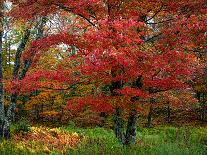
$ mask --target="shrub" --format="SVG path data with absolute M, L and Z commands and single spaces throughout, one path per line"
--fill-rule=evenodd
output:
M 29 121 L 23 118 L 24 119 L 22 119 L 16 123 L 15 123 L 11 129 L 13 133 L 17 133 L 28 132 L 30 131 L 30 128 L 31 126 Z

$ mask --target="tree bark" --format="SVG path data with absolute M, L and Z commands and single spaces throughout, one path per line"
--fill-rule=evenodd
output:
M 152 119 L 153 109 L 154 99 L 152 98 L 150 98 L 150 107 L 149 112 L 147 118 L 147 122 L 145 126 L 145 127 L 150 128 L 151 126 Z
M 27 29 L 26 28 L 25 33 L 22 39 L 20 44 L 17 49 L 15 56 L 14 66 L 13 71 L 13 80 L 16 80 L 18 77 L 18 75 L 20 67 L 21 59 L 20 61 L 22 53 L 25 49 L 27 43 L 28 43 L 30 35 L 30 31 L 31 30 Z
M 21 42 L 17 50 L 15 57 L 15 62 L 13 72 L 13 80 L 22 80 L 26 75 L 26 74 L 30 67 L 32 63 L 32 59 L 29 59 L 24 62 L 24 66 L 20 74 L 19 75 L 20 63 L 21 63 L 20 61 L 22 53 L 25 49 L 27 43 L 28 43 L 31 32 L 29 29 L 26 29 L 25 32 L 24 37 L 23 37 Z M 17 94 L 16 93 L 12 93 L 11 96 L 11 100 L 7 113 L 8 120 L 11 120 L 11 118 L 14 114 L 14 111 L 16 107 Z M 36 29 L 38 29 L 38 34 L 37 32 L 36 40 L 42 38 L 43 36 L 43 28 L 46 22 L 45 17 L 43 17 L 40 23 L 40 26 Z
M 43 36 L 44 28 L 44 27 L 47 21 L 47 18 L 46 17 L 42 17 L 39 25 L 37 28 L 37 32 L 38 31 L 35 39 L 37 40 L 42 38 L 44 35 Z M 32 58 L 30 58 L 24 61 L 24 66 L 19 76 L 19 80 L 21 80 L 25 77 L 27 72 L 31 66 L 32 64 Z
M 125 138 L 125 145 L 129 145 L 137 143 L 136 142 L 136 132 L 137 126 L 136 128 L 137 118 L 136 111 L 134 110 L 132 111 L 131 111 L 130 115 L 129 115 L 127 127 Z
M 151 127 L 152 117 L 153 109 L 152 105 L 150 105 L 150 109 L 147 117 L 147 122 L 145 126 L 145 127 L 150 128 Z
M 3 44 L 2 40 L 3 36 L 3 20 L 2 22 L 3 18 L 3 5 L 1 1 L 0 8 L 0 137 L 1 139 L 4 135 L 4 131 L 3 133 L 4 127 L 5 112 L 4 109 L 4 95 L 3 80 L 3 54 L 2 56 L 3 50 L 2 51 L 3 47 Z
M 10 103 L 7 112 L 5 117 L 5 115 L 3 103 L 3 85 L 2 80 L 0 80 L 0 110 L 1 117 L 0 136 L 2 135 L 3 138 L 10 138 L 10 126 L 14 118 L 16 105 L 17 98 L 17 94 L 16 93 L 12 93 L 10 97 Z M 20 65 L 20 61 L 22 53 L 25 49 L 27 43 L 28 43 L 30 35 L 30 30 L 27 29 L 25 32 L 24 36 L 17 50 L 15 57 L 15 62 L 13 72 L 13 80 L 22 80 L 26 75 L 26 74 L 30 67 L 32 63 L 32 59 L 29 59 L 24 62 L 24 66 L 20 74 L 19 73 Z M 43 28 L 46 22 L 45 17 L 43 17 L 41 21 L 40 26 L 36 29 L 38 29 L 38 34 L 37 32 L 36 40 L 42 38 L 43 36 Z M 2 41 L 3 31 L 0 31 L 0 35 L 1 39 L 0 44 L 0 69 L 0 74 L 2 73 L 2 49 Z M 4 74 L 0 75 L 0 78 L 1 79 L 3 79 L 3 75 Z M 2 100 L 2 104 L 1 102 Z
M 116 108 L 115 110 L 114 119 L 114 131 L 115 135 L 117 138 L 119 143 L 124 144 L 125 144 L 125 140 L 124 129 L 124 124 L 123 124 L 124 122 L 121 116 L 121 110 L 120 108 Z
M 5 117 L 4 117 L 1 129 L 2 129 L 2 136 L 7 139 L 10 138 L 10 126 L 13 120 L 14 120 L 15 112 L 16 105 L 17 95 L 16 93 L 12 93 L 10 97 L 10 103 Z M 24 36 L 18 48 L 17 47 L 17 52 L 16 52 L 14 65 L 13 72 L 13 80 L 17 80 L 19 70 L 20 66 L 20 60 L 22 53 L 23 52 L 28 41 L 29 41 L 30 31 L 27 29 L 25 32 Z M 5 113 L 4 111 L 3 113 Z
M 170 104 L 168 102 L 167 111 L 167 122 L 170 123 L 171 121 L 171 111 Z

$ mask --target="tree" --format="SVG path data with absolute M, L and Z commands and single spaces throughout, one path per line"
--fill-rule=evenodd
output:
M 197 62 L 195 55 L 191 52 L 197 45 L 193 44 L 198 31 L 201 38 L 198 42 L 204 46 L 205 31 L 203 31 L 206 11 L 206 6 L 204 1 L 186 1 L 188 0 L 174 1 L 163 0 L 150 2 L 131 0 L 132 1 L 109 0 L 72 1 L 70 0 L 49 1 L 43 0 L 27 1 L 12 0 L 16 5 L 13 10 L 13 16 L 29 20 L 35 15 L 44 16 L 55 13 L 61 10 L 74 14 L 78 19 L 77 25 L 73 25 L 73 31 L 66 30 L 61 33 L 52 35 L 36 41 L 32 43 L 28 53 L 34 52 L 39 55 L 53 46 L 63 43 L 77 48 L 76 54 L 68 58 L 72 61 L 76 61 L 76 75 L 71 70 L 67 71 L 60 67 L 55 73 L 45 76 L 43 72 L 28 77 L 24 80 L 32 79 L 32 76 L 37 80 L 43 77 L 50 79 L 56 77 L 57 80 L 68 82 L 68 85 L 83 82 L 79 80 L 85 78 L 84 82 L 95 83 L 97 90 L 91 95 L 69 101 L 69 106 L 74 108 L 89 106 L 93 109 L 98 109 L 108 111 L 113 110 L 114 114 L 114 119 L 115 133 L 118 139 L 122 144 L 126 145 L 135 143 L 136 131 L 136 125 L 138 104 L 143 100 L 149 99 L 152 93 L 174 89 L 179 89 L 185 87 L 186 80 L 189 80 L 190 74 Z M 124 110 L 128 111 L 128 123 L 126 133 L 124 133 L 122 114 Z M 108 85 L 108 92 L 100 91 L 103 85 Z M 67 74 L 70 78 L 65 78 L 63 74 Z M 193 24 L 199 20 L 200 25 Z M 150 23 L 151 18 L 155 21 Z M 24 12 L 21 10 L 29 10 Z
M 0 123 L 1 127 L 0 125 L 0 130 L 2 130 L 3 126 L 2 126 L 4 118 L 4 101 L 3 103 L 4 95 L 3 80 L 3 63 L 2 65 L 3 60 L 2 57 L 3 59 L 2 49 L 3 45 L 2 45 L 3 29 L 3 20 L 2 22 L 3 16 L 3 3 L 4 2 L 0 1 L 0 26 L 1 26 L 0 31 L 0 115 L 1 119 L 0 117 L 1 121 Z M 1 137 L 3 133 L 1 131 L 0 135 Z
M 14 59 L 14 65 L 12 69 L 13 71 L 12 75 L 11 75 L 13 83 L 18 83 L 18 80 L 22 80 L 25 76 L 32 63 L 32 57 L 34 57 L 34 55 L 24 61 L 24 65 L 21 69 L 21 62 L 22 54 L 26 48 L 27 45 L 30 41 L 32 35 L 30 35 L 33 28 L 34 26 L 34 29 L 37 29 L 37 33 L 35 35 L 37 40 L 43 36 L 43 28 L 45 24 L 46 21 L 44 17 L 39 20 L 34 20 L 34 23 L 30 22 L 27 22 L 26 27 L 23 31 L 23 35 L 17 48 Z M 14 91 L 10 91 L 10 103 L 7 109 L 7 111 L 4 110 L 4 103 L 2 100 L 1 106 L 0 108 L 1 112 L 1 120 L 0 137 L 7 138 L 11 137 L 10 136 L 10 127 L 12 120 L 13 120 L 16 106 L 16 102 L 18 93 L 17 93 L 13 90 Z M 3 82 L 3 70 L 1 69 L 2 74 L 1 81 L 2 82 L 1 87 L 1 96 L 3 101 L 4 95 Z M 4 16 L 2 10 L 2 29 L 1 27 L 2 32 L 2 36 L 3 38 L 5 23 L 3 20 Z M 6 42 L 3 46 L 3 42 L 1 41 L 1 48 L 2 50 L 4 45 L 7 47 Z M 6 89 L 7 87 L 7 80 L 9 79 L 4 79 L 4 84 L 6 84 Z M 2 6 L 4 6 L 6 2 L 4 3 L 2 0 Z M 36 26 L 32 25 L 36 22 Z M 2 54 L 1 56 L 1 61 L 2 59 Z M 12 22 L 12 20 L 9 21 Z M 3 68 L 3 66 L 0 67 Z M 13 34 L 8 34 L 11 35 Z M 22 69 L 21 71 L 19 70 Z

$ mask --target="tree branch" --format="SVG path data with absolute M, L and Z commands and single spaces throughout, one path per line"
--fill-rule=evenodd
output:
M 63 5 L 64 4 L 55 3 L 51 3 L 54 5 L 59 7 L 59 8 L 68 12 L 72 12 L 73 10 L 73 8 L 69 8 Z M 79 14 L 75 14 L 77 15 L 84 19 L 90 24 L 95 27 L 97 26 L 89 19 L 84 16 L 85 15 Z
M 147 42 L 145 43 L 149 42 L 153 42 L 159 39 L 162 35 L 162 33 L 159 33 L 159 34 L 151 37 L 143 41 Z
M 146 23 L 152 19 L 161 11 L 164 6 L 163 4 L 162 4 L 159 10 L 156 12 L 155 13 L 152 17 L 144 21 Z

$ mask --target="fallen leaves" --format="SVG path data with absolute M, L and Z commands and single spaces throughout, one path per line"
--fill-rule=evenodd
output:
M 78 144 L 84 137 L 79 135 L 76 133 L 69 133 L 61 130 L 57 128 L 50 129 L 45 127 L 31 127 L 31 131 L 27 133 L 19 133 L 18 135 L 14 135 L 14 141 L 17 142 L 16 145 L 18 148 L 22 149 L 26 148 L 33 153 L 42 151 L 42 150 L 47 153 L 54 151 L 59 151 L 63 152 L 67 151 L 67 149 L 71 148 L 75 148 Z

